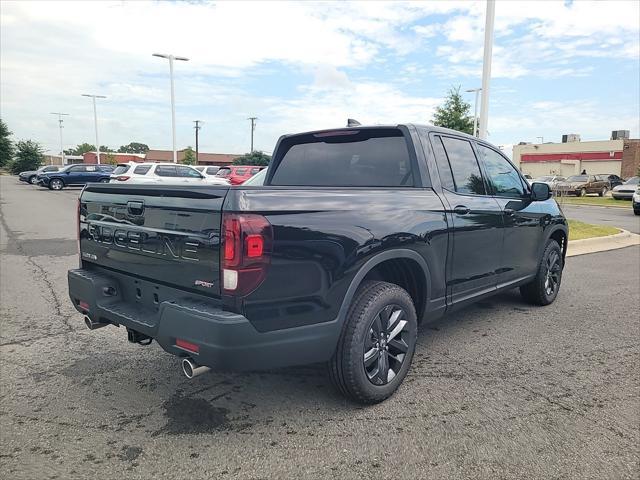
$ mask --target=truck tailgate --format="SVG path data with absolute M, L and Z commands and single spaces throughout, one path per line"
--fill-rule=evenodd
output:
M 79 238 L 82 265 L 92 264 L 154 282 L 215 296 L 220 296 L 220 236 L 222 204 L 230 187 L 222 186 L 121 185 L 111 184 L 89 184 L 81 195 L 79 209 Z

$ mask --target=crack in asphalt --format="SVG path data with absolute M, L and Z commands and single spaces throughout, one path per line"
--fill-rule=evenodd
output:
M 60 318 L 62 322 L 69 332 L 76 331 L 70 323 L 71 315 L 64 314 L 62 310 L 62 304 L 55 290 L 53 282 L 49 278 L 45 269 L 34 260 L 34 256 L 25 254 L 18 237 L 15 233 L 9 226 L 2 211 L 2 207 L 0 205 L 0 223 L 5 231 L 9 241 L 16 246 L 17 250 L 21 252 L 26 258 L 26 263 L 27 263 L 36 270 L 36 279 L 38 271 L 40 274 L 40 279 L 45 284 L 54 308 L 55 315 Z

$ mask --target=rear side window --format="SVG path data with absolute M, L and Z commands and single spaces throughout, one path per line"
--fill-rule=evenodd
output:
M 217 171 L 216 176 L 222 177 L 226 177 L 230 175 L 231 171 L 231 169 L 229 168 L 222 168 Z
M 177 173 L 176 168 L 175 166 L 157 166 L 155 172 L 158 176 L 167 177 L 178 177 Z
M 206 172 L 207 175 L 214 175 L 218 172 L 219 168 L 217 167 L 207 167 Z
M 312 140 L 305 143 L 293 144 L 286 152 L 278 164 L 271 180 L 271 185 L 296 186 L 355 186 L 388 187 L 413 186 L 414 182 L 406 140 L 399 130 L 365 130 L 358 132 L 334 136 L 321 137 L 317 133 Z
M 434 136 L 432 142 L 438 170 L 441 181 L 443 187 L 451 191 L 455 191 L 455 184 L 453 180 L 452 172 L 447 157 L 446 153 L 442 144 L 442 139 L 438 136 Z
M 235 175 L 240 176 L 246 175 L 245 174 L 247 170 L 246 168 L 240 168 L 235 170 Z
M 442 140 L 452 172 L 455 185 L 455 191 L 460 193 L 485 195 L 485 187 L 477 160 L 469 141 L 450 137 L 442 137 Z
M 43 172 L 53 172 L 58 171 L 58 167 L 52 166 L 48 166 L 50 167 L 45 167 L 43 170 Z
M 136 166 L 133 172 L 134 174 L 143 175 L 144 175 L 150 170 L 151 166 L 149 165 L 142 165 L 140 166 Z
M 252 168 L 250 172 L 252 176 L 253 175 L 254 175 L 258 173 L 261 169 L 259 168 Z
M 116 175 L 120 175 L 125 173 L 129 170 L 130 166 L 126 165 L 119 165 L 113 170 L 113 174 Z

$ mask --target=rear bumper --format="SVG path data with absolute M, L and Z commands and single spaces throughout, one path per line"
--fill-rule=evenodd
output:
M 121 274 L 97 272 L 85 269 L 77 269 L 68 271 L 69 296 L 75 308 L 96 322 L 121 325 L 155 339 L 164 350 L 180 357 L 190 357 L 199 364 L 222 370 L 253 370 L 305 364 L 327 361 L 333 353 L 340 333 L 338 321 L 261 333 L 254 328 L 250 321 L 241 315 L 222 310 L 217 302 L 176 290 L 164 288 L 165 293 L 171 294 L 172 299 L 158 302 L 153 309 L 135 300 L 128 300 L 129 296 L 137 297 L 135 291 L 129 292 L 129 286 Z M 176 338 L 198 345 L 199 353 L 193 353 L 176 346 Z M 154 291 L 159 287 L 150 282 L 135 280 L 141 291 Z M 105 295 L 109 286 L 116 292 L 112 295 Z M 172 292 L 181 292 L 176 297 Z

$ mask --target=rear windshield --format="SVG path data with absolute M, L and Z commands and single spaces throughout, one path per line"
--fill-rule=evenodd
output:
M 271 180 L 271 185 L 294 186 L 361 186 L 386 187 L 413 186 L 413 177 L 407 144 L 399 129 L 388 130 L 365 130 L 358 132 L 333 136 L 325 136 L 314 135 L 312 140 L 308 136 L 303 138 L 311 141 L 291 145 L 277 165 L 276 170 Z
M 129 170 L 130 166 L 128 165 L 119 165 L 113 170 L 113 174 L 118 175 L 126 173 Z
M 227 177 L 231 173 L 231 169 L 229 168 L 222 168 L 217 171 L 216 176 L 223 177 Z

